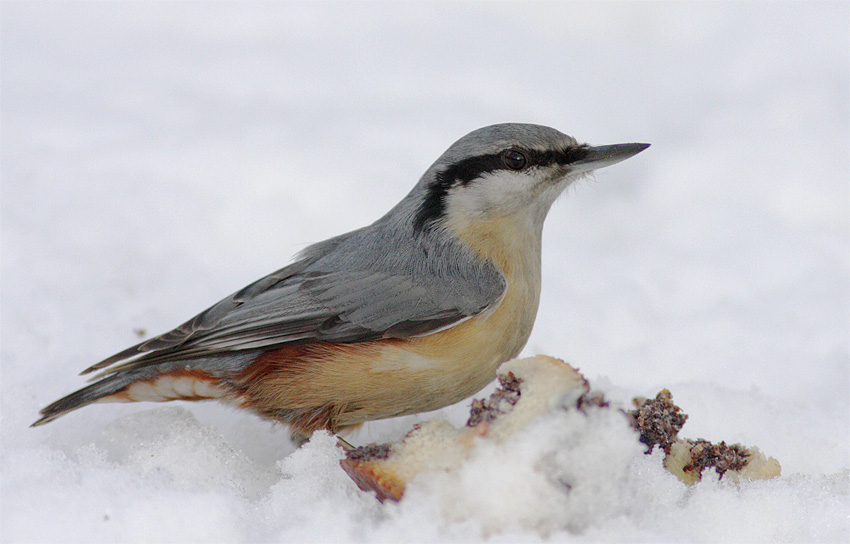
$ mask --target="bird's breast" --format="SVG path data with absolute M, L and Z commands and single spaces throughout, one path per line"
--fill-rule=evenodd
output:
M 527 222 L 525 217 L 517 218 L 508 216 L 493 220 L 472 222 L 457 231 L 458 237 L 481 258 L 488 260 L 499 269 L 505 278 L 506 288 L 501 297 L 481 313 L 448 329 L 429 335 L 408 340 L 397 348 L 405 349 L 406 355 L 374 361 L 375 368 L 387 368 L 387 364 L 398 364 L 413 374 L 422 374 L 422 388 L 431 389 L 445 400 L 458 401 L 478 391 L 495 378 L 495 370 L 501 363 L 518 355 L 530 336 L 536 316 L 540 297 L 540 243 L 541 225 Z
M 498 302 L 491 308 L 449 329 L 430 335 L 408 340 L 402 347 L 411 354 L 405 358 L 407 366 L 411 371 L 430 368 L 432 374 L 426 387 L 438 389 L 460 400 L 478 391 L 493 379 L 499 364 L 518 355 L 527 342 L 533 326 L 539 301 L 539 283 L 520 277 L 508 278 L 506 290 Z

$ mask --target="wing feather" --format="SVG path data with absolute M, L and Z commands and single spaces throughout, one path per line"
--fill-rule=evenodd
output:
M 308 250 L 305 258 L 257 281 L 199 314 L 174 330 L 127 349 L 87 369 L 84 373 L 109 367 L 102 375 L 165 361 L 194 358 L 244 350 L 273 347 L 296 341 L 313 340 L 356 342 L 385 338 L 402 338 L 427 334 L 453 325 L 488 308 L 498 300 L 505 288 L 505 278 L 490 264 L 473 258 L 459 250 L 449 251 L 445 248 L 423 268 L 410 247 L 381 253 L 370 261 L 349 264 L 351 253 L 359 248 L 357 237 L 362 231 L 353 231 L 348 238 L 333 239 Z

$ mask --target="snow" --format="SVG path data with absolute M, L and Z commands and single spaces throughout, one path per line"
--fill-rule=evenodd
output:
M 0 18 L 2 200 L 0 538 L 4 542 L 513 541 L 842 541 L 850 539 L 850 62 L 850 8 L 846 2 L 754 3 L 314 4 L 6 3 Z M 163 332 L 249 282 L 280 267 L 304 245 L 370 223 L 391 207 L 450 143 L 479 126 L 508 121 L 544 123 L 591 143 L 651 142 L 649 150 L 572 188 L 552 208 L 544 234 L 543 295 L 534 332 L 523 355 L 550 354 L 577 364 L 595 387 L 620 402 L 667 387 L 690 418 L 681 435 L 754 445 L 783 464 L 780 479 L 736 485 L 710 477 L 689 489 L 662 470 L 659 454 L 644 456 L 607 421 L 590 430 L 544 422 L 511 449 L 472 461 L 459 481 L 442 481 L 438 475 L 415 482 L 403 503 L 379 505 L 340 471 L 334 438 L 322 434 L 296 451 L 285 429 L 215 404 L 92 406 L 36 430 L 28 427 L 41 407 L 84 384 L 75 373 L 147 335 Z M 566 504 L 555 503 L 527 463 L 560 450 L 579 490 Z M 462 424 L 469 401 L 439 412 L 370 424 L 349 439 L 356 444 L 399 439 L 415 421 L 443 417 Z M 612 444 L 607 466 L 597 454 L 603 440 Z M 573 431 L 577 449 L 563 450 L 561 439 Z

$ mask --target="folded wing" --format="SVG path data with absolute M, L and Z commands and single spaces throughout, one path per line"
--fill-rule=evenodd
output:
M 240 351 L 277 347 L 290 342 L 316 340 L 339 342 L 359 342 L 385 338 L 401 338 L 424 335 L 449 327 L 486 309 L 498 300 L 505 288 L 505 279 L 495 268 L 484 262 L 471 262 L 456 266 L 441 266 L 421 271 L 398 260 L 378 259 L 360 267 L 342 266 L 321 255 L 305 258 L 261 279 L 204 311 L 174 330 L 127 349 L 87 369 L 84 373 L 109 367 L 104 375 L 167 361 L 195 359 Z

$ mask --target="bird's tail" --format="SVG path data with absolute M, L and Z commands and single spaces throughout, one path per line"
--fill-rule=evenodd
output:
M 229 378 L 238 375 L 258 354 L 249 351 L 207 358 L 165 362 L 121 369 L 114 372 L 106 371 L 104 376 L 96 382 L 54 402 L 40 411 L 41 418 L 32 424 L 33 427 L 45 424 L 73 410 L 98 402 L 121 402 L 186 400 L 229 399 L 238 400 L 238 392 L 231 387 Z

